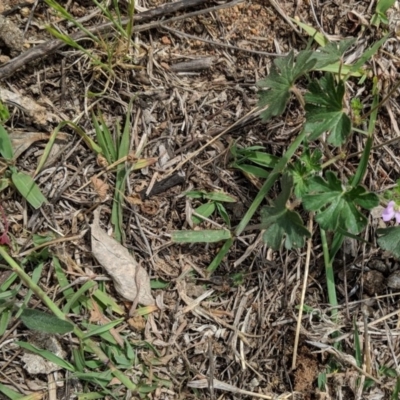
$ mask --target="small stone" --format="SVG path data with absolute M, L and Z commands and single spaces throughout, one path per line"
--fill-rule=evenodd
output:
M 379 259 L 372 259 L 368 264 L 369 269 L 379 271 L 383 273 L 388 272 L 388 267 L 385 262 Z
M 388 277 L 387 284 L 388 287 L 394 289 L 400 289 L 400 270 L 398 270 L 394 272 Z

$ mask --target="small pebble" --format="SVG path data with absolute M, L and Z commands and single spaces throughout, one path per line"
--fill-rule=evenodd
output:
M 385 279 L 383 274 L 378 271 L 372 270 L 365 273 L 364 272 L 363 280 L 363 284 L 364 290 L 368 295 L 373 296 L 380 293 L 384 291 L 385 287 L 384 282 L 385 284 Z M 399 283 L 400 285 L 400 280 Z
M 387 285 L 389 288 L 396 289 L 400 289 L 400 270 L 397 270 L 390 275 L 387 280 Z

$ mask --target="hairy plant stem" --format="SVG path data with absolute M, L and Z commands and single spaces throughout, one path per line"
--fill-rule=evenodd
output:
M 131 380 L 131 379 L 113 365 L 104 352 L 100 349 L 98 345 L 90 339 L 85 338 L 85 333 L 81 330 L 71 321 L 67 317 L 37 284 L 33 282 L 31 278 L 25 272 L 8 253 L 5 246 L 0 246 L 0 255 L 9 265 L 12 271 L 16 273 L 27 288 L 31 290 L 54 315 L 63 320 L 69 321 L 74 327 L 73 332 L 79 339 L 82 342 L 110 369 L 112 373 L 125 387 L 134 392 L 137 392 L 137 387 Z

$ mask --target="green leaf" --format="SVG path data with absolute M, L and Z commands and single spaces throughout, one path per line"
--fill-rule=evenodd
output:
M 201 190 L 195 190 L 193 191 L 189 191 L 185 193 L 186 196 L 190 198 L 201 199 L 207 199 L 212 201 L 227 202 L 235 202 L 237 201 L 234 197 L 222 192 L 215 191 L 213 192 L 208 192 Z
M 379 27 L 380 23 L 381 22 L 385 24 L 389 23 L 387 16 L 386 18 L 386 13 L 389 8 L 394 5 L 395 1 L 396 0 L 379 0 L 376 5 L 375 14 L 373 15 L 371 20 L 371 24 L 376 26 Z
M 75 369 L 73 365 L 72 365 L 68 362 L 57 356 L 48 350 L 40 349 L 30 344 L 25 342 L 17 341 L 16 344 L 25 349 L 46 359 L 51 362 L 52 362 L 57 365 L 64 369 L 71 371 L 71 372 L 75 372 Z
M 279 250 L 283 239 L 285 236 L 285 248 L 289 250 L 293 248 L 300 248 L 304 246 L 304 237 L 310 237 L 310 232 L 306 229 L 300 216 L 298 213 L 287 209 L 280 211 L 276 208 L 272 207 L 264 207 L 261 211 L 261 221 L 262 229 L 266 229 L 263 235 L 264 242 L 274 250 Z
M 338 42 L 330 42 L 324 47 L 319 48 L 314 54 L 314 57 L 317 61 L 314 67 L 315 70 L 318 70 L 336 62 L 340 60 L 346 51 L 356 42 L 356 38 L 348 38 L 350 39 L 345 39 Z
M 29 329 L 47 333 L 56 334 L 64 334 L 73 331 L 73 324 L 65 320 L 60 319 L 52 314 L 49 314 L 39 310 L 25 308 L 21 314 L 20 318 L 23 322 Z
M 204 217 L 207 218 L 215 211 L 215 203 L 213 202 L 209 202 L 211 203 L 207 203 L 200 206 L 196 209 L 194 211 Z M 192 220 L 194 224 L 198 224 L 202 222 L 204 220 L 200 217 L 195 216 L 197 215 L 192 215 Z
M 212 201 L 223 202 L 235 203 L 237 201 L 234 197 L 224 193 L 215 191 L 216 192 L 210 192 L 205 194 L 203 198 L 208 199 Z
M 310 92 L 305 94 L 306 106 L 306 120 L 305 129 L 309 136 L 309 140 L 315 140 L 324 132 L 329 132 L 328 142 L 336 146 L 342 144 L 350 133 L 351 129 L 351 121 L 343 109 L 343 99 L 345 91 L 344 83 L 341 79 L 336 85 L 332 74 L 327 74 L 318 81 L 312 81 L 308 88 Z
M 221 248 L 216 256 L 215 256 L 213 260 L 207 268 L 207 272 L 212 273 L 216 270 L 228 252 L 233 243 L 233 239 L 232 237 L 227 240 L 226 241 Z
M 384 229 L 378 229 L 377 234 L 382 236 L 378 236 L 377 242 L 382 249 L 391 252 L 396 258 L 400 258 L 400 225 L 395 227 L 391 227 Z
M 9 183 L 10 183 L 9 179 L 5 178 L 0 178 L 0 192 L 7 188 L 8 186 L 9 188 Z
M 5 122 L 10 118 L 10 114 L 8 109 L 6 105 L 4 105 L 4 103 L 0 101 L 0 124 Z
M 0 383 L 0 393 L 1 393 L 6 396 L 7 399 L 12 400 L 21 400 L 21 394 L 18 390 L 18 392 L 11 389 L 7 386 L 3 384 Z
M 378 0 L 376 7 L 376 12 L 384 14 L 388 11 L 389 8 L 393 6 L 396 0 Z
M 277 163 L 280 159 L 278 157 L 265 152 L 266 151 L 258 151 L 259 146 L 255 146 L 242 149 L 237 149 L 235 155 L 236 163 L 240 165 L 245 162 L 250 161 L 258 165 L 269 168 L 274 168 Z
M 90 327 L 83 337 L 83 340 L 93 336 L 100 335 L 104 334 L 104 333 L 109 331 L 123 321 L 123 319 L 117 319 L 106 324 L 98 326 L 92 327 Z
M 272 66 L 270 73 L 266 78 L 256 84 L 263 89 L 259 93 L 259 100 L 258 104 L 260 108 L 269 107 L 260 114 L 264 122 L 272 117 L 281 115 L 285 109 L 290 97 L 292 87 L 297 79 L 312 69 L 316 63 L 313 51 L 302 51 L 296 56 L 296 61 L 292 50 L 287 56 L 275 59 Z
M 150 285 L 151 289 L 155 290 L 158 289 L 165 289 L 169 287 L 170 285 L 170 283 L 161 279 L 153 279 L 150 281 Z
M 269 176 L 269 172 L 267 171 L 263 168 L 256 166 L 247 164 L 243 164 L 233 163 L 231 167 L 239 170 L 248 175 L 252 175 L 259 178 L 265 178 L 265 179 Z
M 217 242 L 222 240 L 231 239 L 231 235 L 230 231 L 222 229 L 223 230 L 212 230 L 190 231 L 176 231 L 171 233 L 172 241 L 178 243 L 208 243 Z
M 302 198 L 304 194 L 308 193 L 308 184 L 311 176 L 315 175 L 315 173 L 321 170 L 321 163 L 322 153 L 317 149 L 311 153 L 306 142 L 305 147 L 299 159 L 294 162 L 289 168 L 290 174 L 292 175 L 294 184 L 294 193 L 297 198 Z
M 204 194 L 205 196 L 206 192 L 201 190 L 194 190 L 196 191 L 191 191 L 185 192 L 185 195 L 190 198 L 199 199 L 204 199 Z
M 92 294 L 93 298 L 97 300 L 107 308 L 120 315 L 123 315 L 125 312 L 123 308 L 109 295 L 105 293 L 99 289 L 97 289 Z
M 220 203 L 216 203 L 216 207 L 219 214 L 222 218 L 227 226 L 230 228 L 230 219 L 228 214 L 224 206 Z
M 290 18 L 294 23 L 295 23 L 301 28 L 310 36 L 321 46 L 326 46 L 329 42 L 328 38 L 321 33 L 317 31 L 317 29 L 300 21 L 296 19 Z
M 353 66 L 352 66 L 350 71 L 356 71 L 362 67 L 365 63 L 377 53 L 380 48 L 388 39 L 391 35 L 393 33 L 389 32 L 383 38 L 376 42 L 370 47 L 363 51 L 361 56 Z
M 2 125 L 0 125 L 0 153 L 3 158 L 7 160 L 12 160 L 14 155 L 12 146 L 10 138 L 7 131 L 6 131 Z
M 280 247 L 283 239 L 285 238 L 285 248 L 289 250 L 294 247 L 299 248 L 304 246 L 304 237 L 310 237 L 310 232 L 306 229 L 300 216 L 298 213 L 287 208 L 286 203 L 290 196 L 293 185 L 293 179 L 290 175 L 286 174 L 282 177 L 281 185 L 282 191 L 275 201 L 273 207 L 267 206 L 262 208 L 261 213 L 261 223 L 262 229 L 266 229 L 263 236 L 263 241 L 273 249 L 277 251 Z
M 46 198 L 44 197 L 39 188 L 36 184 L 32 177 L 24 173 L 20 172 L 14 172 L 11 177 L 13 183 L 22 196 L 36 209 L 39 209 L 42 205 L 42 204 L 47 202 Z
M 374 193 L 369 193 L 361 186 L 348 189 L 342 186 L 341 182 L 332 171 L 326 171 L 326 181 L 321 177 L 314 177 L 310 179 L 309 188 L 309 193 L 304 195 L 302 200 L 305 208 L 310 211 L 319 211 L 316 217 L 316 221 L 320 224 L 321 228 L 327 230 L 336 231 L 339 227 L 353 234 L 358 234 L 366 226 L 367 220 L 365 216 L 360 212 L 356 206 L 360 206 L 367 209 L 370 209 L 378 205 L 379 201 L 378 197 Z
M 95 128 L 95 132 L 97 140 L 108 163 L 110 164 L 114 163 L 117 159 L 117 150 L 114 141 L 110 132 L 101 114 L 97 117 L 92 113 L 92 120 Z

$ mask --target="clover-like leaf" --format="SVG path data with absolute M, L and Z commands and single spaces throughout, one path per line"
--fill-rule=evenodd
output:
M 367 192 L 362 186 L 348 189 L 342 185 L 340 181 L 333 172 L 327 171 L 326 176 L 326 180 L 320 177 L 314 177 L 310 179 L 309 190 L 309 194 L 303 195 L 303 204 L 306 209 L 310 211 L 319 211 L 315 219 L 323 229 L 335 231 L 339 227 L 353 234 L 359 234 L 368 221 L 356 206 L 360 206 L 366 209 L 370 209 L 378 205 L 379 199 L 375 194 Z
M 345 91 L 344 83 L 341 79 L 336 85 L 332 74 L 327 74 L 318 81 L 316 80 L 309 85 L 309 93 L 305 94 L 306 106 L 306 119 L 305 130 L 310 134 L 308 139 L 314 140 L 324 132 L 329 132 L 328 142 L 336 146 L 342 144 L 350 133 L 351 129 L 351 121 L 347 114 L 344 112 L 342 103 Z
M 289 100 L 292 87 L 297 79 L 312 69 L 317 61 L 314 58 L 314 52 L 305 50 L 299 53 L 295 59 L 293 50 L 287 56 L 280 58 L 276 58 L 271 68 L 270 74 L 263 80 L 257 83 L 259 87 L 266 90 L 261 90 L 259 94 L 259 101 L 258 105 L 261 107 L 269 106 L 261 115 L 264 122 L 274 116 L 278 116 L 283 113 Z
M 277 250 L 279 249 L 283 239 L 285 238 L 285 248 L 290 249 L 294 247 L 298 248 L 304 246 L 304 237 L 310 237 L 310 232 L 306 229 L 300 216 L 298 213 L 287 208 L 286 203 L 290 196 L 293 185 L 293 178 L 287 174 L 282 177 L 281 185 L 282 191 L 275 201 L 273 206 L 264 207 L 261 211 L 261 223 L 262 229 L 265 229 L 263 237 L 264 242 L 268 244 L 272 249 Z
M 400 225 L 395 227 L 390 227 L 385 229 L 381 229 L 377 230 L 377 234 L 382 236 L 377 238 L 377 242 L 382 249 L 391 252 L 395 257 L 400 258 Z

